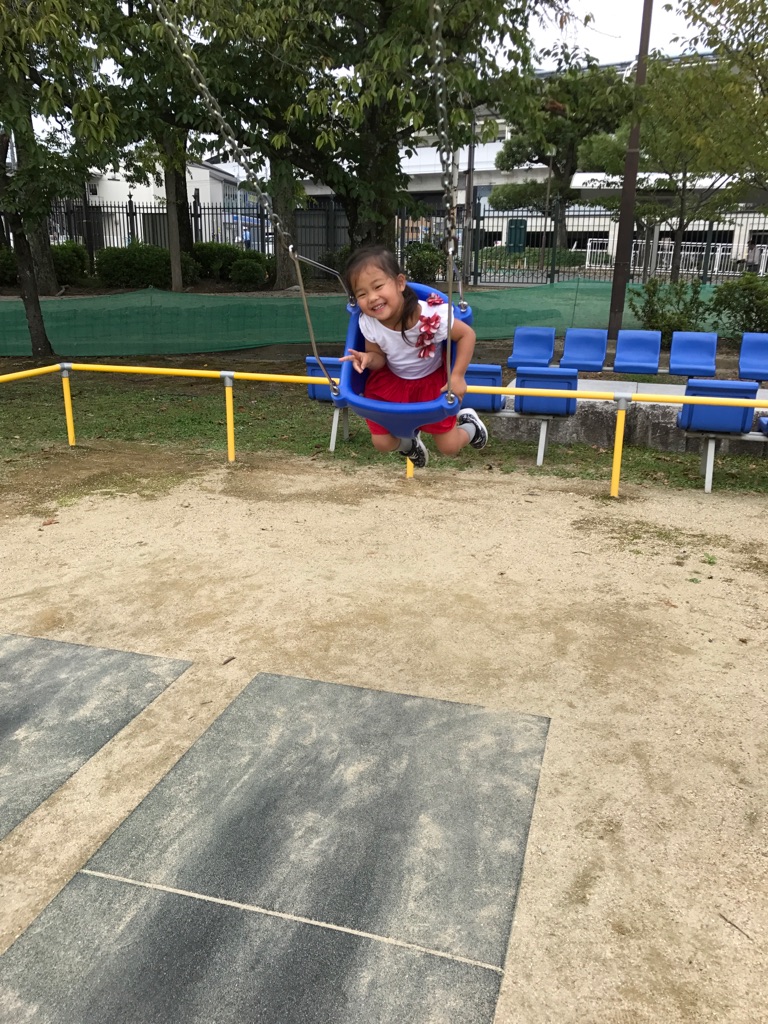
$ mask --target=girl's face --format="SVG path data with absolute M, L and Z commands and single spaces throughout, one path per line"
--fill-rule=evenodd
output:
M 361 312 L 374 318 L 390 329 L 399 329 L 404 301 L 403 294 L 406 284 L 405 275 L 401 274 L 393 278 L 372 262 L 359 270 L 353 282 L 354 294 Z

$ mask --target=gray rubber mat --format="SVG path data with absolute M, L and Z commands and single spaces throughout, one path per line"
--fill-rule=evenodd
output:
M 15 635 L 0 635 L 0 835 L 1 839 L 61 785 L 192 663 Z
M 262 674 L 237 698 L 0 961 L 0 1018 L 89 1024 L 104 1021 L 314 1024 L 359 1022 L 491 1024 L 512 923 L 548 724 L 544 718 L 493 712 L 479 707 Z

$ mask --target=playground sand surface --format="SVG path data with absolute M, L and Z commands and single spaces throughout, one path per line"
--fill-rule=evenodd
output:
M 666 1024 L 710 1022 L 744 1024 L 768 1020 L 768 848 L 765 762 L 768 752 L 766 680 L 768 560 L 764 497 L 624 487 L 621 501 L 607 499 L 608 484 L 485 470 L 481 455 L 470 472 L 421 472 L 407 482 L 399 465 L 348 470 L 297 459 L 245 455 L 235 466 L 159 448 L 107 443 L 0 469 L 1 631 L 189 660 L 195 664 L 0 844 L 2 903 L 0 949 L 5 949 L 258 671 L 471 703 L 552 719 L 495 1024 Z

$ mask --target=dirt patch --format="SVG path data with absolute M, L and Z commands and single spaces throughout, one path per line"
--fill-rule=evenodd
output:
M 767 713 L 765 663 L 768 635 L 764 498 L 623 487 L 622 501 L 603 501 L 607 484 L 482 472 L 424 472 L 407 482 L 400 467 L 342 468 L 280 457 L 245 456 L 232 468 L 209 456 L 113 443 L 72 452 L 44 452 L 1 466 L 0 535 L 4 557 L 0 589 L 3 631 L 192 660 L 196 665 L 0 846 L 9 936 L 19 931 L 254 674 L 263 670 L 548 716 L 551 725 L 496 1024 L 748 1024 L 768 1019 L 764 958 L 768 933 Z

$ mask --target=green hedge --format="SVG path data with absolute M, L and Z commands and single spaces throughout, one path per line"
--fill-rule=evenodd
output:
M 96 273 L 103 285 L 112 288 L 140 288 L 153 287 L 161 289 L 171 289 L 171 273 L 170 254 L 167 249 L 142 243 L 132 243 L 125 248 L 108 248 L 98 251 L 96 258 Z M 200 277 L 200 265 L 186 253 L 181 253 L 183 283 L 187 286 L 194 284 Z
M 193 245 L 193 256 L 200 266 L 200 276 L 205 279 L 211 279 L 219 281 L 229 280 L 232 265 L 244 255 L 243 250 L 236 245 L 216 242 L 200 242 Z
M 88 254 L 86 248 L 82 245 L 73 241 L 68 241 L 58 245 L 51 246 L 51 252 L 57 280 L 59 285 L 81 285 L 88 274 Z
M 537 265 L 541 259 L 541 249 L 537 247 L 527 247 L 523 252 L 516 252 L 508 251 L 504 245 L 483 248 L 478 255 L 479 265 L 483 270 L 513 270 L 528 269 Z M 584 266 L 586 262 L 586 251 L 563 248 L 557 248 L 555 256 L 556 267 L 571 267 Z M 545 269 L 550 267 L 552 262 L 552 249 L 545 246 L 543 264 Z

